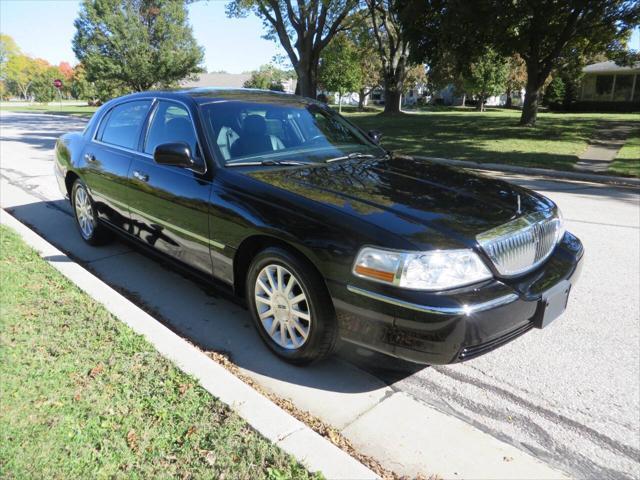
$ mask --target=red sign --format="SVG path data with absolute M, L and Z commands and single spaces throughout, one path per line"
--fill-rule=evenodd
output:
M 53 82 L 54 87 L 58 89 L 62 88 L 63 84 L 63 82 L 59 79 L 55 79 Z

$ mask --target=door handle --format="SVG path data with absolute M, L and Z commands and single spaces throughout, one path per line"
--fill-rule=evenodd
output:
M 133 176 L 137 179 L 144 182 L 147 182 L 149 177 L 148 175 L 136 170 L 133 171 Z
M 88 153 L 84 155 L 84 160 L 87 162 L 91 163 L 96 161 L 96 159 L 94 155 Z

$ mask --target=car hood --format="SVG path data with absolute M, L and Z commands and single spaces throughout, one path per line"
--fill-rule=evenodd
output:
M 349 160 L 328 165 L 293 168 L 263 169 L 249 173 L 253 178 L 312 200 L 331 206 L 403 237 L 419 248 L 451 248 L 453 240 L 464 246 L 473 246 L 477 234 L 505 223 L 522 213 L 552 208 L 554 204 L 544 197 L 506 182 L 471 173 L 466 170 L 448 167 L 409 157 L 395 155 L 383 159 Z

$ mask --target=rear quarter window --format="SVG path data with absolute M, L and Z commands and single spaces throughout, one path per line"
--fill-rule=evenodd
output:
M 98 139 L 103 142 L 108 144 L 130 149 L 137 149 L 141 131 L 152 100 L 141 100 L 139 101 L 133 101 L 122 104 L 116 106 L 108 113 L 101 126 L 98 133 Z

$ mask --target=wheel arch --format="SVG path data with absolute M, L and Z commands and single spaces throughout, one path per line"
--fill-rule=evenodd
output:
M 65 178 L 65 184 L 70 200 L 71 196 L 72 192 L 71 192 L 73 185 L 74 184 L 76 180 L 80 178 L 78 174 L 71 170 L 69 170 L 66 175 Z
M 327 292 L 329 291 L 324 277 L 314 261 L 298 247 L 284 240 L 273 236 L 262 234 L 255 234 L 244 239 L 236 250 L 233 261 L 233 286 L 235 294 L 244 298 L 246 282 L 246 276 L 252 261 L 259 252 L 270 247 L 280 247 L 292 253 L 315 271 L 321 280 L 324 287 Z

